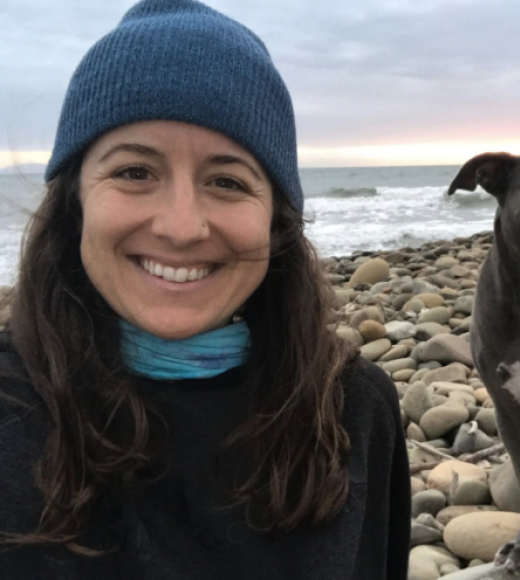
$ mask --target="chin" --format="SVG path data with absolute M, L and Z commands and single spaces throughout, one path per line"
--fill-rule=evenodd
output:
M 193 324 L 193 321 L 189 324 L 183 325 L 177 321 L 171 325 L 157 324 L 135 324 L 136 326 L 155 336 L 164 340 L 176 340 L 185 339 L 205 332 L 223 327 L 228 323 L 219 321 L 213 324 L 209 323 L 205 324 Z

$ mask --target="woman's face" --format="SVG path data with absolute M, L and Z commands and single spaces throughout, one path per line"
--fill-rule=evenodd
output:
M 120 127 L 102 136 L 88 150 L 81 168 L 80 194 L 83 216 L 81 247 L 82 262 L 91 281 L 110 306 L 124 319 L 142 329 L 162 338 L 183 338 L 223 326 L 261 283 L 267 271 L 270 246 L 270 227 L 273 209 L 271 184 L 263 169 L 251 154 L 226 136 L 198 126 L 172 121 L 146 121 Z

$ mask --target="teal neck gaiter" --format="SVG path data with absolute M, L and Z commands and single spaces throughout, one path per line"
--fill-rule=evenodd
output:
M 124 366 L 135 374 L 158 380 L 174 380 L 213 377 L 247 362 L 250 354 L 250 332 L 246 323 L 242 321 L 214 330 L 202 333 L 188 338 L 175 340 L 165 340 L 139 329 L 126 321 L 120 319 L 121 343 L 121 353 Z

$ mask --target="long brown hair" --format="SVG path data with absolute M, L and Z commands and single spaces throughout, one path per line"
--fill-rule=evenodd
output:
M 81 545 L 80 534 L 86 530 L 93 505 L 102 496 L 117 488 L 125 492 L 159 476 L 153 466 L 167 445 L 168 429 L 159 412 L 139 393 L 121 365 L 117 316 L 94 288 L 84 270 L 79 253 L 82 215 L 79 199 L 79 159 L 48 185 L 46 196 L 32 218 L 26 232 L 9 327 L 15 347 L 34 387 L 41 397 L 53 424 L 39 465 L 37 478 L 45 504 L 35 533 L 4 535 L 4 541 L 16 544 L 63 544 L 73 551 L 91 553 Z M 222 443 L 227 447 L 246 451 L 253 467 L 247 475 L 233 484 L 230 497 L 235 504 L 244 504 L 254 526 L 261 531 L 289 531 L 304 523 L 318 524 L 332 519 L 342 507 L 348 494 L 347 454 L 350 440 L 342 423 L 344 400 L 339 376 L 347 363 L 356 357 L 355 349 L 337 337 L 330 325 L 334 294 L 324 277 L 316 252 L 303 234 L 303 219 L 280 195 L 276 195 L 272 231 L 272 252 L 266 278 L 247 302 L 244 313 L 252 334 L 251 402 L 247 421 Z

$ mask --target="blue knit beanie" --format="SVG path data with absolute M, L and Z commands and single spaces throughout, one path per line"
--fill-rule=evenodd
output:
M 303 207 L 303 196 L 297 168 L 296 136 L 293 109 L 289 94 L 262 41 L 246 27 L 195 0 L 142 0 L 127 12 L 117 27 L 94 45 L 80 63 L 71 80 L 63 105 L 53 152 L 45 174 L 46 181 L 50 181 L 63 170 L 71 159 L 107 131 L 125 124 L 146 120 L 162 119 L 188 122 L 223 133 L 251 152 L 266 171 L 276 188 L 301 212 Z

